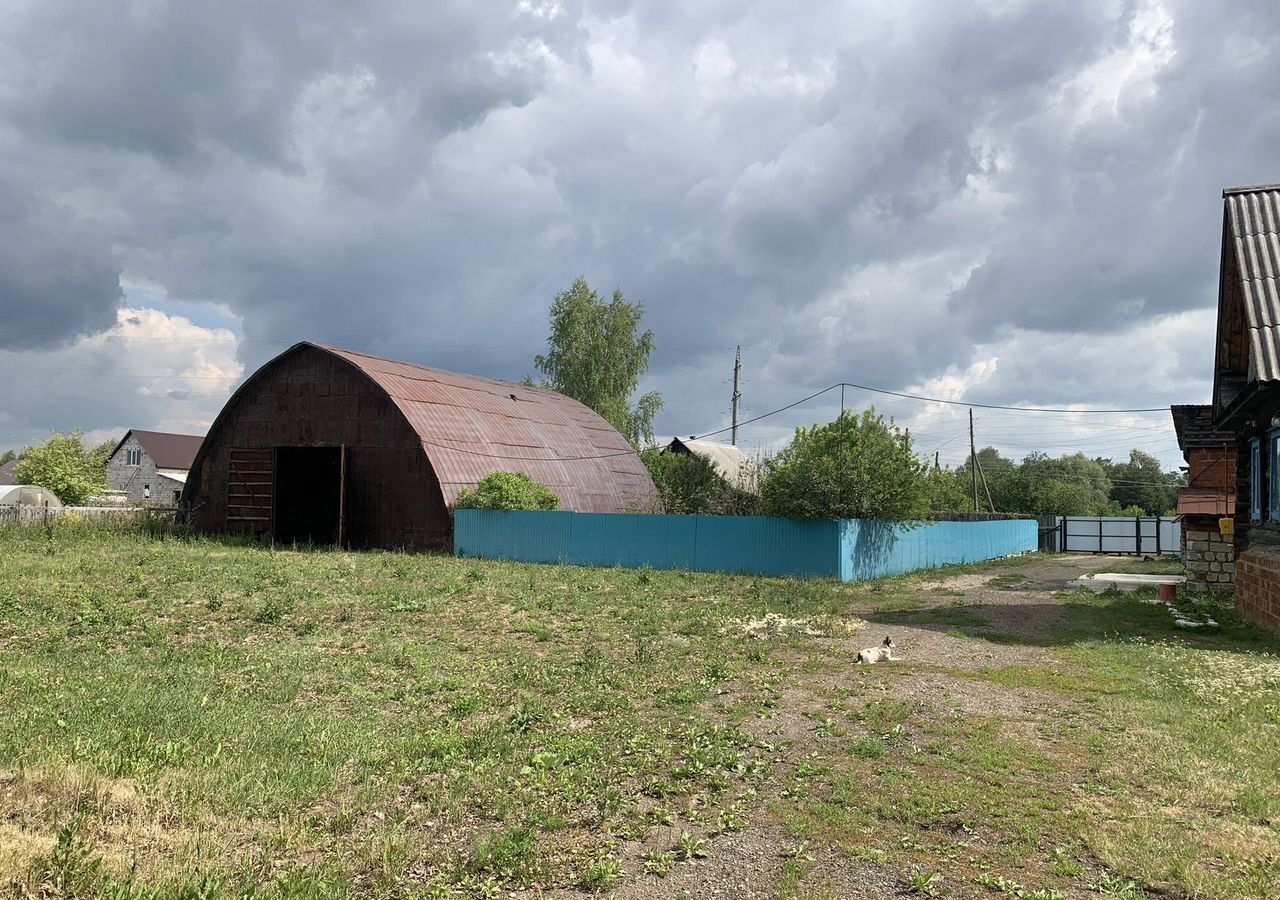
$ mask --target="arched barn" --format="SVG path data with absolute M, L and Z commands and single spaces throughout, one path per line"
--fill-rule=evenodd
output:
M 644 464 L 626 440 L 594 411 L 556 392 L 424 367 L 310 343 L 299 343 L 263 366 L 232 396 L 211 427 L 188 475 L 181 502 L 192 525 L 200 532 L 252 535 L 281 542 L 337 543 L 342 546 L 422 549 L 450 547 L 452 536 L 450 509 L 460 491 L 493 471 L 524 472 L 560 495 L 564 509 L 588 512 L 625 512 L 648 506 L 657 494 Z

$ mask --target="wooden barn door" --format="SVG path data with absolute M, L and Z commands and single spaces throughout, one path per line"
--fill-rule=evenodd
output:
M 230 456 L 228 486 L 226 529 L 228 534 L 263 537 L 271 535 L 273 504 L 273 450 L 232 449 Z

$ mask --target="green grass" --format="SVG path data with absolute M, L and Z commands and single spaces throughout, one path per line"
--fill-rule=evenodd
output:
M 976 651 L 1013 646 L 1027 657 L 968 666 L 925 659 L 853 670 L 848 654 L 860 616 L 938 631 L 985 625 L 966 602 L 918 588 L 923 575 L 866 584 L 490 563 L 390 553 L 281 552 L 230 543 L 57 529 L 0 529 L 0 884 L 26 895 L 96 898 L 481 897 L 543 886 L 606 894 L 624 883 L 715 860 L 717 837 L 755 828 L 784 829 L 792 838 L 765 867 L 784 896 L 821 881 L 825 847 L 853 866 L 890 869 L 904 891 L 947 893 L 969 883 L 1012 894 L 1167 884 L 1206 897 L 1278 896 L 1280 841 L 1277 642 L 1231 616 L 1219 597 L 1184 601 L 1223 623 L 1216 633 L 1177 632 L 1167 612 L 1126 595 L 1063 594 L 1064 625 L 1037 644 L 997 635 L 965 638 Z M 994 565 L 1005 580 L 1035 558 Z M 659 849 L 627 851 L 649 837 Z

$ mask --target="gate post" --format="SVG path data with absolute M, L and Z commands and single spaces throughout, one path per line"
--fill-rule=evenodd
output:
M 1135 530 L 1136 534 L 1135 551 L 1135 555 L 1140 556 L 1142 555 L 1142 522 L 1141 517 L 1135 517 Z
M 1158 514 L 1155 521 L 1155 539 L 1156 545 L 1155 552 L 1157 557 L 1162 556 L 1161 535 L 1161 518 Z

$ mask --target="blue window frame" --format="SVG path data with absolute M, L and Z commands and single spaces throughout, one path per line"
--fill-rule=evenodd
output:
M 1280 521 L 1280 429 L 1273 429 L 1268 436 L 1269 492 L 1269 519 L 1273 521 Z
M 1263 508 L 1262 493 L 1261 464 L 1261 440 L 1253 437 L 1250 441 L 1250 521 L 1261 521 Z

